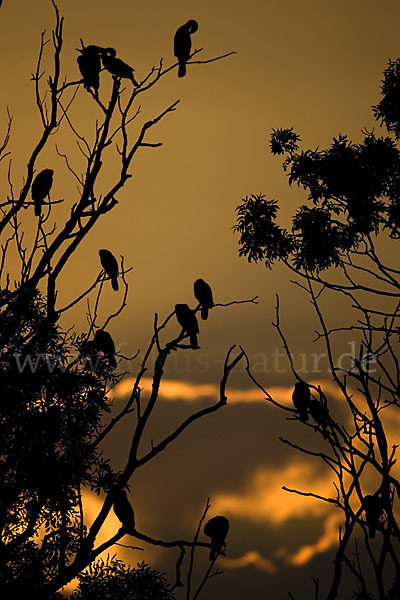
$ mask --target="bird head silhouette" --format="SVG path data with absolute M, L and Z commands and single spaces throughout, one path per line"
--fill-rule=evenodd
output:
M 75 49 L 82 54 L 99 54 L 104 51 L 104 48 L 96 45 L 90 45 L 88 46 Z
M 191 34 L 197 31 L 199 27 L 199 26 L 196 20 L 191 19 L 191 20 L 188 21 L 186 25 L 188 28 L 190 34 L 191 32 Z
M 110 47 L 103 49 L 102 54 L 113 58 L 116 56 L 116 51 L 114 48 Z

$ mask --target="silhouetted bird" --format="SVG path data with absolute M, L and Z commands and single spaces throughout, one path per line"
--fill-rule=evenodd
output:
M 110 277 L 113 290 L 118 291 L 119 288 L 118 283 L 118 265 L 117 261 L 112 253 L 108 250 L 104 249 L 100 249 L 99 253 L 101 264 L 107 275 Z
M 99 351 L 103 353 L 109 360 L 111 366 L 115 368 L 117 365 L 115 357 L 115 347 L 114 343 L 110 334 L 104 330 L 100 329 L 95 332 L 93 342 L 94 348 Z
M 301 382 L 296 382 L 294 390 L 292 396 L 293 403 L 296 409 L 299 414 L 300 419 L 304 422 L 308 421 L 308 413 L 309 403 L 311 398 L 310 389 L 307 383 Z
M 199 333 L 199 329 L 197 319 L 195 313 L 189 308 L 187 304 L 175 304 L 175 311 L 178 322 L 189 336 L 190 338 L 191 347 L 194 349 L 198 349 L 197 334 Z
M 174 55 L 177 57 L 179 65 L 178 72 L 178 77 L 183 77 L 186 73 L 186 62 L 190 59 L 191 41 L 191 34 L 198 30 L 198 23 L 194 20 L 189 20 L 188 22 L 177 29 L 174 38 Z
M 120 59 L 116 57 L 116 50 L 113 48 L 106 48 L 101 54 L 102 61 L 105 68 L 113 75 L 117 77 L 126 78 L 131 80 L 135 86 L 139 85 L 134 78 L 133 71 L 134 73 L 134 69 Z
M 368 495 L 364 497 L 363 502 L 364 509 L 365 511 L 367 524 L 369 528 L 369 537 L 374 539 L 376 530 L 379 525 L 379 521 L 383 511 L 382 501 L 379 495 Z
M 328 409 L 317 400 L 311 398 L 308 404 L 309 411 L 312 417 L 316 423 L 322 427 L 323 435 L 326 438 L 326 430 L 328 423 L 328 418 L 329 416 Z
M 229 529 L 229 523 L 228 519 L 223 516 L 216 516 L 208 521 L 204 527 L 204 534 L 211 538 L 211 549 L 209 557 L 210 561 L 214 561 L 221 552 L 223 548 L 226 544 L 225 540 Z
M 31 192 L 34 203 L 35 209 L 35 215 L 40 217 L 42 209 L 43 201 L 46 196 L 48 196 L 53 183 L 53 175 L 54 171 L 51 169 L 44 169 L 36 176 L 32 184 Z
M 113 507 L 115 513 L 117 517 L 121 522 L 124 528 L 130 535 L 134 535 L 135 531 L 135 522 L 134 511 L 130 502 L 129 501 L 125 490 L 120 490 L 117 494 L 114 500 Z
M 78 50 L 81 54 L 77 59 L 78 65 L 84 81 L 84 87 L 89 91 L 92 87 L 96 95 L 97 95 L 99 87 L 99 76 L 101 69 L 100 53 L 105 50 L 104 49 L 95 45 L 90 45 L 86 47 Z
M 202 279 L 197 279 L 194 284 L 194 294 L 196 298 L 201 306 L 201 319 L 206 320 L 208 316 L 208 310 L 212 308 L 213 304 L 213 297 L 211 287 Z

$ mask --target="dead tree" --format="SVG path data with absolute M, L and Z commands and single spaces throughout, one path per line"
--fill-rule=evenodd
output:
M 173 113 L 179 104 L 178 99 L 148 121 L 142 123 L 138 98 L 178 68 L 178 62 L 165 67 L 163 60 L 135 85 L 123 85 L 119 76 L 106 71 L 98 77 L 103 48 L 82 46 L 79 66 L 84 73 L 84 79 L 67 80 L 62 74 L 63 19 L 53 1 L 56 24 L 49 43 L 43 31 L 36 70 L 32 77 L 42 130 L 28 158 L 21 188 L 16 184 L 8 144 L 13 122 L 10 114 L 0 153 L 0 162 L 8 161 L 7 177 L 8 189 L 1 200 L 0 311 L 0 458 L 0 582 L 3 599 L 13 598 L 20 594 L 35 598 L 57 598 L 59 589 L 78 576 L 89 566 L 96 575 L 114 570 L 128 579 L 139 574 L 121 570 L 119 562 L 93 563 L 104 550 L 111 549 L 128 533 L 132 538 L 179 551 L 177 574 L 181 568 L 185 549 L 204 548 L 208 553 L 211 543 L 197 540 L 160 540 L 152 533 L 136 530 L 133 508 L 126 494 L 135 472 L 163 451 L 194 422 L 211 414 L 227 404 L 226 385 L 230 373 L 244 355 L 241 351 L 229 348 L 223 368 L 219 401 L 191 415 L 167 435 L 148 448 L 143 441 L 158 398 L 165 365 L 172 353 L 191 350 L 186 331 L 172 337 L 167 330 L 174 311 L 159 323 L 156 316 L 148 347 L 140 358 L 139 367 L 129 399 L 120 413 L 110 418 L 111 401 L 107 391 L 122 378 L 115 368 L 119 355 L 106 328 L 127 305 L 129 268 L 125 268 L 123 257 L 118 263 L 108 258 L 90 285 L 75 292 L 75 297 L 64 307 L 58 301 L 59 278 L 68 262 L 100 219 L 104 219 L 117 203 L 118 194 L 129 181 L 134 160 L 143 148 L 157 148 L 162 144 L 148 138 L 160 121 Z M 81 155 L 81 168 L 73 167 L 74 161 L 56 145 L 56 152 L 64 159 L 70 175 L 77 185 L 77 193 L 69 190 L 62 199 L 55 197 L 52 174 L 57 181 L 57 171 L 43 164 L 43 151 L 51 149 L 50 140 L 60 138 L 67 129 L 74 136 Z M 101 444 L 118 423 L 133 412 L 136 420 L 125 465 L 121 472 L 115 472 L 102 453 Z M 95 134 L 91 140 L 83 136 L 72 115 L 80 87 L 93 99 Z M 59 324 L 62 316 L 66 321 L 69 309 L 86 299 L 88 303 L 88 331 L 80 334 Z M 105 282 L 111 278 L 114 291 L 122 295 L 119 309 L 100 324 L 99 311 Z M 86 487 L 104 496 L 102 508 L 89 529 L 85 526 L 83 492 Z M 109 539 L 99 545 L 98 535 L 113 504 L 122 527 Z M 100 176 L 107 168 L 106 150 L 114 148 L 119 159 L 119 170 L 113 169 L 113 179 L 105 190 L 100 183 Z M 145 402 L 141 397 L 141 381 L 154 357 L 152 393 Z M 71 207 L 66 220 L 57 217 L 58 204 L 69 201 Z M 46 77 L 43 64 L 52 43 L 52 73 Z M 201 64 L 221 59 L 192 60 L 201 50 L 193 50 L 187 63 Z M 26 234 L 26 221 L 35 224 L 32 241 Z M 108 89 L 101 84 L 108 80 Z

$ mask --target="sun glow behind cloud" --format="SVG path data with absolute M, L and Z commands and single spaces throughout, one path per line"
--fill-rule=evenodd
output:
M 317 541 L 313 544 L 305 545 L 299 548 L 299 550 L 286 558 L 287 562 L 295 566 L 301 566 L 309 561 L 317 554 L 325 552 L 335 545 L 338 541 L 338 535 L 339 527 L 343 519 L 341 512 L 336 511 L 328 514 L 324 522 L 324 529 L 323 533 Z
M 205 397 L 215 400 L 219 400 L 219 386 L 213 383 L 201 384 L 185 381 L 163 379 L 160 386 L 159 396 L 165 400 L 176 401 L 184 400 L 189 401 L 195 401 Z M 227 387 L 226 394 L 228 398 L 228 402 L 234 404 L 260 402 L 265 403 L 265 394 L 259 389 L 254 386 L 250 388 L 240 389 Z M 266 388 L 268 392 L 273 398 L 284 406 L 293 407 L 292 398 L 293 386 L 271 386 Z M 131 392 L 135 383 L 135 379 L 131 377 L 127 377 L 111 390 L 110 395 L 118 399 L 122 399 L 128 396 Z M 341 393 L 333 382 L 327 381 L 310 381 L 310 384 L 317 386 L 320 384 L 324 392 L 337 399 L 342 399 Z M 151 390 L 152 378 L 143 378 L 141 381 L 141 386 L 146 391 Z
M 323 522 L 323 532 L 313 543 L 304 545 L 300 539 L 298 547 L 293 553 L 283 546 L 278 553 L 280 558 L 286 563 L 296 567 L 300 567 L 311 560 L 315 555 L 327 551 L 337 543 L 338 539 L 339 526 L 343 519 L 341 511 L 333 508 L 322 501 L 282 490 L 282 482 L 288 487 L 304 491 L 310 490 L 323 496 L 332 496 L 331 474 L 317 475 L 312 465 L 298 463 L 289 465 L 286 469 L 276 472 L 265 469 L 255 473 L 251 482 L 243 494 L 221 494 L 213 500 L 213 509 L 218 513 L 230 516 L 243 518 L 258 523 L 261 527 L 264 523 L 278 528 L 290 519 L 322 518 Z M 271 574 L 275 573 L 280 569 L 270 558 L 261 556 L 259 552 L 250 550 L 240 557 L 224 560 L 224 566 L 231 568 L 241 567 L 252 565 Z
M 249 566 L 254 566 L 259 569 L 265 571 L 270 574 L 274 574 L 277 573 L 278 569 L 276 565 L 270 559 L 263 556 L 257 551 L 249 551 L 242 556 L 235 558 L 222 557 L 219 559 L 219 563 L 222 568 L 241 568 Z
M 330 496 L 334 490 L 331 482 L 332 478 L 330 471 L 323 475 L 318 475 L 313 465 L 302 462 L 295 462 L 278 471 L 271 468 L 264 468 L 255 472 L 247 487 L 242 493 L 232 494 L 220 494 L 213 499 L 213 509 L 218 513 L 224 513 L 234 516 L 243 517 L 254 522 L 279 526 L 289 519 L 307 517 L 307 515 L 318 516 L 325 514 L 327 510 L 325 504 L 301 495 L 288 492 L 282 489 L 283 484 L 289 488 L 307 491 L 311 487 L 316 494 Z

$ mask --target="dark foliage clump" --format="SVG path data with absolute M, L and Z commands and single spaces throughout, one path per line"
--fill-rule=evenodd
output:
M 164 574 L 159 571 L 151 569 L 148 565 L 143 562 L 137 565 L 137 568 L 131 568 L 118 559 L 107 557 L 106 561 L 100 559 L 89 566 L 87 570 L 78 576 L 79 585 L 70 600 L 174 600 L 175 598 L 170 586 L 166 581 Z

